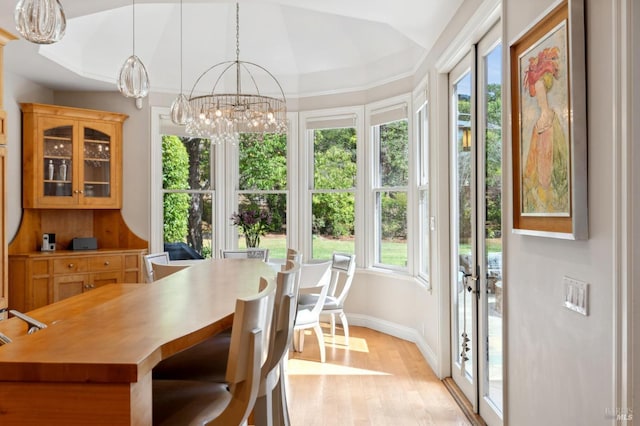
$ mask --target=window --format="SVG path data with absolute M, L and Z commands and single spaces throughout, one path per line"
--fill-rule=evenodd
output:
M 373 152 L 373 176 L 374 220 L 374 250 L 375 256 L 374 265 L 392 269 L 407 269 L 408 255 L 407 235 L 408 227 L 407 210 L 408 202 L 409 168 L 409 142 L 408 121 L 406 117 L 406 103 L 400 106 L 371 113 Z
M 174 246 L 187 246 L 204 257 L 212 257 L 213 226 L 214 211 L 212 202 L 215 196 L 212 180 L 212 167 L 215 162 L 214 152 L 207 139 L 163 135 L 162 140 L 162 201 L 164 250 L 169 250 L 168 243 Z
M 355 216 L 357 161 L 357 133 L 354 127 L 313 129 L 309 131 L 312 136 L 313 150 L 312 184 L 311 195 L 311 226 L 312 240 L 311 245 L 312 259 L 329 259 L 334 251 L 351 253 L 355 252 Z
M 208 139 L 186 136 L 183 128 L 172 124 L 164 108 L 153 108 L 152 125 L 158 131 L 154 135 L 151 153 L 153 159 L 151 169 L 153 191 L 151 195 L 151 251 L 156 252 L 169 249 L 168 243 L 172 243 L 182 250 L 193 250 L 203 257 L 217 257 L 221 248 L 247 247 L 245 238 L 231 222 L 232 214 L 248 208 L 255 208 L 268 213 L 271 219 L 265 235 L 261 236 L 260 247 L 270 248 L 270 257 L 284 258 L 287 246 L 288 206 L 289 191 L 288 146 L 290 138 L 284 135 L 241 134 L 237 145 L 227 144 L 212 145 Z
M 268 134 L 264 136 L 252 133 L 241 134 L 238 146 L 238 187 L 237 196 L 238 204 L 237 211 L 242 212 L 248 210 L 261 211 L 268 217 L 267 234 L 260 238 L 260 247 L 270 249 L 270 257 L 279 258 L 285 258 L 287 243 L 286 237 L 287 217 L 287 139 L 285 135 Z M 245 248 L 248 242 L 242 236 L 238 241 L 238 247 Z
M 428 105 L 425 103 L 416 113 L 416 131 L 418 146 L 418 165 L 419 169 L 418 188 L 419 234 L 419 242 L 418 275 L 428 283 L 430 278 L 430 207 L 429 200 L 430 196 L 429 185 L 429 151 L 430 147 L 428 133 Z

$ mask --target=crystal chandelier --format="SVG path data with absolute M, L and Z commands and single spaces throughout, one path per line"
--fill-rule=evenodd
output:
M 59 41 L 63 38 L 66 28 L 66 18 L 62 6 L 58 0 L 20 0 L 16 6 L 14 17 L 17 29 L 24 38 L 32 43 L 43 44 L 51 44 Z
M 191 115 L 187 121 L 186 132 L 191 136 L 209 138 L 213 144 L 227 142 L 234 144 L 238 141 L 240 133 L 272 133 L 281 134 L 287 131 L 286 108 L 286 100 L 282 88 L 275 77 L 264 68 L 254 63 L 239 60 L 239 4 L 236 2 L 236 61 L 226 61 L 217 64 L 208 69 L 198 77 L 192 89 L 188 100 L 191 110 Z M 208 74 L 216 70 L 222 70 L 209 94 L 200 96 L 193 96 L 200 81 Z M 261 94 L 256 81 L 258 74 L 265 75 L 274 82 L 279 92 L 275 98 Z M 219 83 L 226 79 L 235 79 L 236 93 L 217 93 Z M 242 81 L 249 82 L 256 93 L 242 92 Z
M 149 78 L 146 68 L 140 59 L 135 54 L 135 0 L 132 0 L 133 42 L 133 52 L 131 56 L 126 59 L 119 72 L 117 83 L 118 90 L 125 96 L 130 98 L 134 98 L 138 101 L 147 96 L 149 92 Z

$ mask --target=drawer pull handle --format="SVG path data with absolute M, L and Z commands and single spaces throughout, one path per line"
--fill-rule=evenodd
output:
M 73 263 L 69 263 L 68 266 L 68 268 L 73 268 L 74 266 L 74 264 Z
M 105 266 L 109 266 L 110 264 L 110 262 L 109 261 L 105 261 L 104 264 Z

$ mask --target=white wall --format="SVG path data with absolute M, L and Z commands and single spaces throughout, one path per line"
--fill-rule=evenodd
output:
M 640 4 L 636 1 L 630 0 L 631 9 L 630 22 L 636 25 L 631 25 L 632 39 L 630 50 L 632 54 L 632 67 L 629 77 L 631 82 L 635 82 L 631 95 L 632 102 L 630 116 L 636 118 L 632 124 L 631 142 L 635 140 L 635 144 L 631 143 L 631 157 L 630 164 L 636 166 L 631 168 L 632 181 L 630 190 L 631 198 L 631 208 L 630 215 L 631 231 L 630 240 L 632 245 L 631 250 L 631 273 L 630 282 L 632 311 L 631 316 L 632 349 L 630 359 L 635 360 L 640 359 L 640 289 L 638 285 L 640 281 L 640 263 L 638 259 L 640 255 L 640 171 L 637 166 L 640 162 L 640 121 L 636 119 L 640 116 L 640 84 L 636 81 L 640 73 L 640 27 L 636 24 L 640 22 Z M 631 397 L 631 404 L 635 409 L 635 415 L 640 417 L 640 365 L 636 364 L 632 366 L 632 382 L 634 393 Z
M 8 153 L 7 166 L 7 210 L 6 214 L 7 220 L 6 226 L 7 240 L 11 241 L 19 229 L 22 213 L 22 128 L 20 104 L 24 102 L 53 103 L 53 95 L 52 91 L 29 81 L 14 73 L 4 72 L 4 108 L 7 114 L 7 149 Z M 11 47 L 10 43 L 7 48 Z
M 612 314 L 613 304 L 613 193 L 613 141 L 612 82 L 612 2 L 597 0 L 586 0 L 587 55 L 588 131 L 589 239 L 585 242 L 506 234 L 508 249 L 505 268 L 506 300 L 508 311 L 508 328 L 506 352 L 508 357 L 507 399 L 509 425 L 600 425 L 606 423 L 607 410 L 614 409 L 613 344 L 614 319 Z M 522 0 L 505 0 L 506 41 L 513 41 L 552 4 L 551 0 L 528 1 Z M 563 275 L 590 282 L 589 316 L 580 316 L 561 307 Z M 508 184 L 506 205 L 511 206 L 510 186 Z M 511 228 L 511 207 L 507 214 L 507 224 Z

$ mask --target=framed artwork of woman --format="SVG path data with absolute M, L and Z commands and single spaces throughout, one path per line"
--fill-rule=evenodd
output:
M 546 14 L 510 47 L 512 128 L 514 232 L 525 234 L 572 239 L 587 239 L 586 166 L 586 100 L 584 70 L 584 17 L 582 0 L 565 0 Z M 574 34 L 577 30 L 580 35 L 576 40 Z

